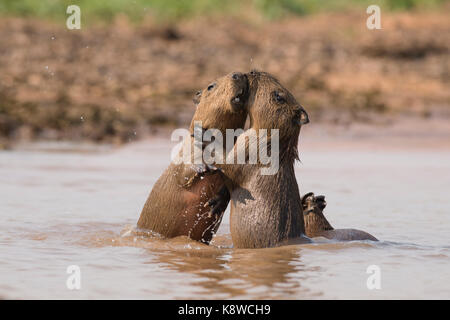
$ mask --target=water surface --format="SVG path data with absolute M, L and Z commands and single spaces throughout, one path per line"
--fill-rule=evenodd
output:
M 428 150 L 373 150 L 367 148 L 345 151 L 334 148 L 302 148 L 301 163 L 296 163 L 296 171 L 302 194 L 311 191 L 326 195 L 328 204 L 325 213 L 334 227 L 354 227 L 370 232 L 382 241 L 376 242 L 333 243 L 322 241 L 316 244 L 254 250 L 233 249 L 229 232 L 228 211 L 212 245 L 207 246 L 182 238 L 168 240 L 136 236 L 132 231 L 151 187 L 169 162 L 171 144 L 164 140 L 152 140 L 132 144 L 120 149 L 63 145 L 34 145 L 16 150 L 0 152 L 0 294 L 0 298 L 113 299 L 123 298 L 148 299 L 205 299 L 240 298 L 244 299 L 389 298 L 450 298 L 450 246 L 449 242 L 450 216 L 450 151 Z M 366 283 L 369 276 L 366 272 L 368 265 L 378 265 L 381 271 L 381 290 L 368 290 Z M 81 290 L 67 290 L 68 265 L 78 265 L 81 270 Z

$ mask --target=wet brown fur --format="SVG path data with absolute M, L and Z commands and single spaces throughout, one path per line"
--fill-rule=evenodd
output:
M 230 228 L 234 246 L 238 248 L 260 248 L 277 246 L 282 244 L 310 242 L 304 236 L 304 225 L 302 216 L 297 215 L 302 209 L 299 191 L 294 171 L 294 161 L 298 159 L 297 146 L 300 129 L 298 122 L 300 115 L 306 113 L 289 91 L 282 86 L 277 79 L 267 73 L 254 71 L 248 74 L 250 89 L 248 104 L 250 120 L 250 129 L 279 129 L 279 169 L 274 175 L 261 175 L 260 171 L 265 165 L 260 163 L 254 164 L 233 164 L 228 160 L 226 165 L 218 165 L 228 179 L 227 183 L 231 196 L 231 209 Z M 237 140 L 233 150 L 229 153 L 228 157 L 235 155 L 239 147 L 245 146 L 247 155 L 249 145 L 259 142 L 250 140 L 243 133 Z M 280 104 L 274 101 L 273 91 L 281 92 L 286 101 Z M 271 134 L 268 134 L 268 142 L 271 143 Z
M 172 162 L 155 184 L 144 206 L 137 224 L 139 228 L 148 229 L 167 237 L 186 236 L 205 243 L 209 243 L 220 225 L 225 208 L 218 214 L 211 214 L 210 208 L 204 205 L 219 192 L 224 185 L 224 178 L 220 173 L 215 173 L 200 175 L 195 165 L 183 164 L 176 164 Z M 242 89 L 247 90 L 248 83 L 245 75 L 237 80 L 232 79 L 233 73 L 215 80 L 215 87 L 211 90 L 205 89 L 197 94 L 198 105 L 190 126 L 190 132 L 193 133 L 194 121 L 202 121 L 202 127 L 206 129 L 213 128 L 220 130 L 225 138 L 225 129 L 243 128 L 247 115 L 244 100 L 239 108 L 230 101 Z M 185 139 L 191 139 L 192 145 L 195 140 L 192 136 Z
M 326 203 L 322 195 L 321 204 L 314 195 L 313 193 L 308 193 L 302 198 L 303 213 L 306 235 L 311 238 L 316 237 L 324 237 L 331 240 L 344 241 L 367 240 L 378 241 L 376 238 L 367 232 L 355 229 L 334 229 L 325 217 L 323 213 Z

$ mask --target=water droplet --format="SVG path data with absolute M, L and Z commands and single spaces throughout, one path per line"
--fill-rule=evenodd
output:
M 53 36 L 52 35 L 51 40 L 55 40 L 56 38 L 57 37 Z
M 84 120 L 84 117 L 82 116 L 81 115 L 80 119 L 83 123 Z

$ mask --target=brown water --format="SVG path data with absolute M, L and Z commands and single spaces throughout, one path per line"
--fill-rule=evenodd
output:
M 2 220 L 0 227 L 0 298 L 72 299 L 135 298 L 140 299 L 191 298 L 202 299 L 241 298 L 245 299 L 360 298 L 450 298 L 450 247 L 449 240 L 450 218 L 450 150 L 431 149 L 353 148 L 344 152 L 341 148 L 322 148 L 306 143 L 301 152 L 302 163 L 295 166 L 302 194 L 309 191 L 327 195 L 326 213 L 334 227 L 353 227 L 368 231 L 380 239 L 379 243 L 367 242 L 335 243 L 322 241 L 316 244 L 255 250 L 232 249 L 227 213 L 212 246 L 207 246 L 181 238 L 169 240 L 136 236 L 132 231 L 150 189 L 169 161 L 171 144 L 163 140 L 152 140 L 129 145 L 120 149 L 64 145 L 33 145 L 13 151 L 0 151 L 0 213 Z M 66 267 L 77 264 L 81 269 L 81 290 L 68 290 Z M 381 289 L 369 290 L 366 285 L 368 265 L 378 265 L 381 271 Z

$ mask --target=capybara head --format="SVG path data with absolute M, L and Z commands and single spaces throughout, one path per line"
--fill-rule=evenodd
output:
M 302 106 L 297 101 L 293 95 L 284 87 L 280 83 L 276 78 L 268 73 L 254 70 L 247 74 L 249 80 L 250 90 L 248 101 L 248 105 L 251 125 L 253 129 L 280 129 L 280 138 L 287 138 L 298 137 L 301 126 L 308 123 L 309 119 L 308 115 Z
M 248 97 L 248 80 L 247 75 L 239 72 L 233 72 L 216 80 L 208 85 L 204 90 L 198 91 L 194 99 L 197 106 L 195 113 L 190 126 L 191 134 L 193 131 L 195 121 L 201 121 L 203 129 L 217 129 L 225 133 L 225 129 L 232 129 L 241 128 L 244 126 L 247 114 L 247 110 L 246 105 Z
M 285 159 L 291 160 L 298 159 L 298 153 L 297 148 L 300 129 L 302 125 L 309 123 L 309 118 L 307 113 L 290 92 L 284 87 L 280 83 L 276 78 L 268 73 L 254 70 L 247 74 L 249 82 L 249 90 L 248 107 L 251 127 L 256 130 L 259 135 L 260 129 L 270 129 L 267 134 L 272 136 L 272 129 L 278 129 L 278 139 L 280 150 L 280 160 Z M 269 143 L 274 143 L 271 138 Z

